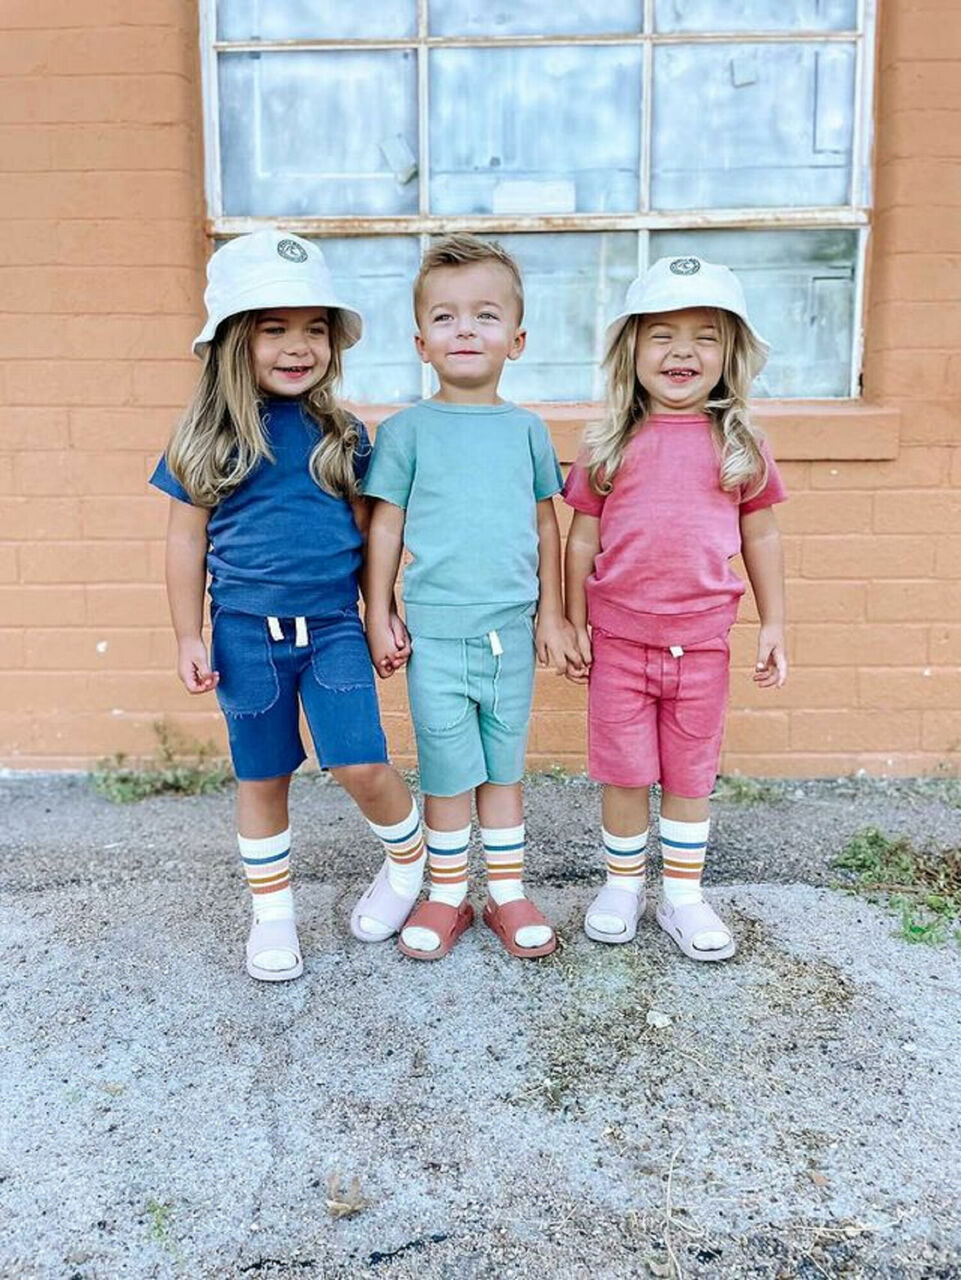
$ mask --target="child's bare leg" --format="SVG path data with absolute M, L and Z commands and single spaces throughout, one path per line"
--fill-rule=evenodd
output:
M 602 836 L 606 873 L 605 885 L 588 908 L 585 923 L 586 933 L 595 940 L 618 943 L 630 941 L 635 935 L 639 915 L 643 909 L 646 878 L 646 846 L 649 823 L 649 787 L 632 788 L 604 785 L 602 792 Z
M 413 906 L 421 887 L 426 856 L 421 825 L 416 805 L 404 781 L 392 766 L 381 762 L 331 769 L 332 776 L 354 799 L 384 849 L 386 886 L 381 872 L 352 914 L 352 930 L 363 941 L 382 941 L 393 935 Z
M 468 885 L 468 848 L 470 837 L 471 795 L 469 791 L 451 797 L 425 796 L 424 803 L 425 834 L 430 875 L 429 901 L 444 903 L 456 909 L 465 901 Z M 407 926 L 401 933 L 402 942 L 412 950 L 427 953 L 438 950 L 442 940 L 433 930 L 417 926 Z
M 258 925 L 288 921 L 293 932 L 294 909 L 289 872 L 290 833 L 288 812 L 289 774 L 270 779 L 239 781 L 237 795 L 238 843 L 252 897 L 255 933 Z M 248 954 L 248 967 L 280 975 L 287 971 L 300 971 L 300 953 L 287 947 L 268 946 Z M 292 946 L 296 944 L 296 935 L 292 934 Z
M 489 897 L 499 906 L 526 898 L 522 879 L 525 847 L 525 834 L 523 810 L 523 792 L 521 782 L 505 785 L 487 782 L 479 786 L 476 792 L 477 808 L 487 875 Z M 514 938 L 515 945 L 526 948 L 541 947 L 551 939 L 553 931 L 547 924 L 529 925 L 517 928 Z
M 682 797 L 665 790 L 662 795 L 660 824 L 663 870 L 662 890 L 664 902 L 677 909 L 703 903 L 701 883 L 709 830 L 709 797 Z M 732 934 L 725 928 L 704 928 L 693 935 L 692 946 L 699 952 L 719 951 L 731 947 Z

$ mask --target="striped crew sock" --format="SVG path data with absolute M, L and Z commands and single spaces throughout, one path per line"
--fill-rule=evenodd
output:
M 382 843 L 386 856 L 387 876 L 390 886 L 399 896 L 414 899 L 419 892 L 422 884 L 426 855 L 423 832 L 416 804 L 412 801 L 409 815 L 398 823 L 384 826 L 368 821 L 371 831 Z M 385 940 L 394 932 L 370 917 L 361 916 L 360 923 L 363 930 L 373 940 Z
M 676 907 L 699 902 L 703 899 L 701 882 L 711 821 L 693 822 L 682 822 L 661 817 L 659 826 L 663 868 L 662 890 L 664 901 Z M 696 945 L 701 949 L 708 950 L 725 946 L 730 940 L 728 935 L 708 931 L 696 935 Z
M 430 880 L 429 901 L 445 903 L 455 908 L 462 904 L 468 892 L 468 853 L 471 831 L 470 824 L 456 831 L 439 831 L 429 828 L 424 831 Z M 416 926 L 403 928 L 401 936 L 404 944 L 418 951 L 435 951 L 440 945 L 440 937 L 432 930 Z
M 649 830 L 630 836 L 614 836 L 602 826 L 601 831 L 604 850 L 607 886 L 628 891 L 640 896 L 644 890 L 646 881 L 646 846 Z M 618 916 L 590 911 L 589 918 L 591 926 L 601 932 L 616 936 L 625 932 L 625 921 Z
M 294 918 L 294 902 L 290 884 L 289 861 L 291 832 L 289 827 L 284 831 L 269 837 L 257 839 L 248 838 L 238 834 L 238 844 L 249 888 L 251 892 L 254 918 L 257 923 L 268 921 Z M 293 967 L 296 960 L 288 951 L 267 950 L 256 955 L 257 963 L 261 968 L 279 971 Z
M 514 827 L 504 828 L 480 828 L 487 876 L 489 897 L 499 906 L 526 897 L 522 882 L 525 850 L 525 827 L 523 823 Z M 522 947 L 540 947 L 551 939 L 552 932 L 551 928 L 541 925 L 520 927 L 515 936 L 515 943 Z

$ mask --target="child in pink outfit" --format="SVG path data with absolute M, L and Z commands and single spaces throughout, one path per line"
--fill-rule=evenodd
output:
M 766 358 L 767 347 L 750 326 L 740 285 L 728 269 L 690 257 L 662 260 L 631 285 L 626 309 L 608 328 L 609 405 L 606 420 L 588 429 L 583 453 L 568 477 L 563 496 L 574 511 L 566 558 L 568 615 L 578 637 L 580 659 L 567 667 L 570 679 L 589 682 L 588 751 L 590 776 L 604 784 L 601 821 L 608 880 L 588 909 L 584 929 L 595 940 L 619 944 L 633 939 L 644 903 L 650 784 L 661 781 L 660 833 L 665 877 L 657 919 L 686 955 L 699 960 L 728 959 L 737 946 L 730 931 L 703 898 L 700 885 L 709 828 L 708 799 L 715 782 L 728 695 L 729 653 L 727 637 L 745 587 L 729 563 L 741 552 L 762 619 L 754 678 L 761 686 L 780 686 L 785 680 L 783 554 L 772 507 L 787 496 L 770 451 L 748 421 L 747 389 Z

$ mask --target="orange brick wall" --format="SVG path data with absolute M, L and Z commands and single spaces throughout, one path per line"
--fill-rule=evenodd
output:
M 16 768 L 76 768 L 114 751 L 151 751 L 153 721 L 165 714 L 194 737 L 222 739 L 216 707 L 179 692 L 161 579 L 164 499 L 146 492 L 146 477 L 192 384 L 195 366 L 186 353 L 200 314 L 205 243 L 196 5 L 190 1 L 6 0 L 0 9 L 0 765 Z M 791 681 L 779 694 L 755 694 L 748 679 L 753 643 L 749 604 L 734 636 L 736 667 L 724 767 L 751 774 L 822 775 L 855 770 L 914 774 L 961 764 L 961 59 L 944 56 L 961 46 L 961 10 L 953 0 L 885 0 L 881 13 L 876 160 L 876 218 L 868 286 L 863 406 L 766 407 L 764 418 L 794 496 L 782 510 L 790 585 Z M 540 674 L 531 763 L 583 764 L 584 693 L 552 675 Z M 396 679 L 382 690 L 392 746 L 402 760 L 412 755 L 401 682 Z M 560 454 L 570 459 L 583 412 L 551 414 Z

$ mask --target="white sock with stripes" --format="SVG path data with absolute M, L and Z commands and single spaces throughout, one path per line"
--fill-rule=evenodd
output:
M 649 830 L 630 836 L 614 836 L 601 826 L 607 875 L 606 885 L 640 895 L 644 889 L 646 880 L 646 844 Z M 625 921 L 616 916 L 602 913 L 590 913 L 590 925 L 598 931 L 615 937 L 625 933 Z
M 289 828 L 270 837 L 255 839 L 238 835 L 237 839 L 247 881 L 251 891 L 254 919 L 259 922 L 294 918 L 294 907 L 289 875 L 289 858 L 291 833 Z M 256 961 L 260 968 L 274 972 L 296 967 L 297 957 L 287 950 L 268 950 L 257 954 Z
M 462 829 L 454 831 L 439 831 L 429 828 L 424 830 L 430 879 L 429 901 L 445 903 L 455 908 L 459 907 L 466 897 L 468 889 L 468 851 L 471 829 L 469 824 Z M 437 950 L 441 940 L 433 930 L 417 926 L 402 929 L 401 937 L 404 944 L 414 950 L 427 952 Z
M 682 822 L 661 817 L 659 826 L 663 868 L 662 892 L 664 900 L 671 905 L 681 906 L 703 901 L 701 882 L 711 821 L 695 822 Z M 695 935 L 693 943 L 700 950 L 721 949 L 730 943 L 730 936 L 716 931 L 704 931 Z
M 397 895 L 412 899 L 416 897 L 422 885 L 426 856 L 423 833 L 416 804 L 412 801 L 411 811 L 406 818 L 395 824 L 382 826 L 368 820 L 368 824 L 374 834 L 381 842 L 385 850 L 388 882 Z M 360 921 L 361 928 L 373 940 L 385 940 L 395 932 L 369 917 L 361 916 Z
M 489 895 L 498 906 L 525 898 L 522 880 L 525 848 L 525 825 L 522 823 L 514 827 L 497 829 L 482 827 L 480 832 L 483 846 Z M 552 929 L 542 925 L 528 925 L 517 930 L 514 940 L 519 947 L 538 947 L 548 942 L 552 935 Z

